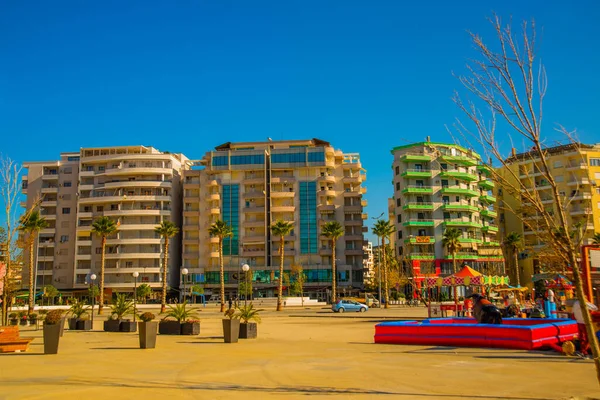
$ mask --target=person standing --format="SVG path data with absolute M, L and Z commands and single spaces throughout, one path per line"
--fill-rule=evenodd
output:
M 588 353 L 589 344 L 587 334 L 583 313 L 579 300 L 576 300 L 573 305 L 573 311 L 574 317 L 577 322 L 581 352 L 583 355 L 587 355 Z M 591 311 L 596 311 L 599 309 L 593 304 L 586 301 L 587 308 Z

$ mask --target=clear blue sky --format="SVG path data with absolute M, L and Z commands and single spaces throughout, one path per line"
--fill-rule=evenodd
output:
M 492 35 L 485 18 L 495 11 L 506 19 L 535 18 L 540 28 L 540 53 L 549 74 L 549 89 L 545 107 L 545 126 L 550 136 L 555 122 L 577 130 L 585 142 L 600 141 L 600 81 L 597 74 L 600 63 L 600 3 L 596 1 L 368 1 L 36 1 L 0 0 L 0 151 L 19 161 L 55 159 L 59 153 L 89 146 L 144 144 L 196 158 L 222 142 L 319 137 L 348 152 L 360 152 L 368 177 L 368 212 L 375 217 L 386 209 L 386 198 L 392 194 L 390 148 L 429 136 L 438 141 L 450 141 L 444 127 L 460 115 L 450 99 L 458 85 L 451 72 L 460 72 L 473 51 L 466 30 Z

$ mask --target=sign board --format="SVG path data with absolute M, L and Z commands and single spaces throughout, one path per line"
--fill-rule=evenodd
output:
M 600 249 L 590 249 L 589 253 L 590 265 L 590 269 L 591 273 L 600 273 Z
M 417 236 L 415 242 L 418 243 L 430 243 L 431 241 L 431 237 L 429 236 Z
M 437 303 L 438 304 L 432 303 L 431 303 L 429 307 L 429 318 L 439 318 L 443 317 L 442 312 L 441 304 Z

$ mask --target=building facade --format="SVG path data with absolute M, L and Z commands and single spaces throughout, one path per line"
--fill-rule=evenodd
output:
M 546 148 L 550 171 L 558 185 L 559 194 L 564 197 L 569 225 L 573 227 L 580 226 L 583 245 L 592 244 L 593 234 L 600 231 L 600 145 L 570 144 Z M 524 248 L 519 255 L 519 266 L 521 285 L 530 285 L 532 275 L 550 266 L 553 251 L 545 242 L 546 227 L 538 223 L 541 217 L 527 201 L 511 194 L 512 193 L 504 187 L 499 197 L 503 207 L 500 216 L 500 225 L 501 233 L 517 232 L 523 236 Z M 542 171 L 541 163 L 535 152 L 526 152 L 518 154 L 513 150 L 512 156 L 507 159 L 508 166 L 496 170 L 509 181 L 533 190 L 539 195 L 542 204 L 554 212 L 554 202 L 550 186 Z
M 233 236 L 224 240 L 223 249 L 226 290 L 229 296 L 236 294 L 243 264 L 248 264 L 252 271 L 255 296 L 274 296 L 279 277 L 279 238 L 271 236 L 270 227 L 277 219 L 292 222 L 295 230 L 285 238 L 284 262 L 286 273 L 290 274 L 292 266 L 301 266 L 306 274 L 305 291 L 323 299 L 331 285 L 332 250 L 328 239 L 321 235 L 321 228 L 327 221 L 338 221 L 345 229 L 345 235 L 337 241 L 336 255 L 339 287 L 363 287 L 363 248 L 366 214 L 362 211 L 366 203 L 362 198 L 366 190 L 362 185 L 366 176 L 358 154 L 347 154 L 335 149 L 327 142 L 317 139 L 308 140 L 241 143 L 226 143 L 205 154 L 192 170 L 185 171 L 183 222 L 183 265 L 190 271 L 189 280 L 204 283 L 207 293 L 218 293 L 219 281 L 219 263 L 218 238 L 209 237 L 208 229 L 217 219 L 227 222 L 233 228 Z
M 61 290 L 85 289 L 90 275 L 100 273 L 101 239 L 92 233 L 92 223 L 97 217 L 107 216 L 119 223 L 118 233 L 107 238 L 105 268 L 105 288 L 121 291 L 132 291 L 134 283 L 133 272 L 139 272 L 138 284 L 145 283 L 154 288 L 161 287 L 161 271 L 162 240 L 153 230 L 165 219 L 181 225 L 181 179 L 183 171 L 189 164 L 187 158 L 181 154 L 165 153 L 151 147 L 139 146 L 83 148 L 79 152 L 62 154 L 58 161 L 24 163 L 27 173 L 23 178 L 22 187 L 27 200 L 21 205 L 26 208 L 39 207 L 41 214 L 48 223 L 48 227 L 40 232 L 36 245 L 36 284 L 38 288 L 49 284 Z M 172 239 L 169 256 L 168 285 L 178 287 L 181 252 L 179 237 Z M 28 268 L 23 269 L 23 282 L 28 282 Z
M 495 185 L 489 178 L 490 172 L 477 153 L 457 145 L 431 142 L 428 137 L 425 142 L 396 147 L 392 151 L 394 159 L 392 164 L 394 189 L 393 206 L 393 219 L 396 229 L 395 251 L 416 278 L 432 274 L 452 274 L 452 257 L 443 244 L 442 237 L 447 228 L 457 228 L 463 233 L 460 239 L 461 249 L 456 256 L 459 267 L 466 264 L 484 273 L 495 274 L 504 273 L 504 261 L 497 236 L 498 228 L 496 222 L 497 212 L 495 208 L 496 198 L 493 193 Z

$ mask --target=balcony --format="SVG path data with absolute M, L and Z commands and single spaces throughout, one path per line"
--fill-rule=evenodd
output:
M 363 209 L 364 208 L 360 205 L 348 205 L 344 206 L 344 212 L 353 213 L 362 213 Z
M 124 238 L 122 239 L 115 238 L 111 239 L 107 239 L 106 242 L 108 244 L 124 244 L 134 245 L 151 244 L 161 244 L 161 239 L 159 238 Z
M 265 255 L 265 249 L 255 248 L 253 249 L 243 249 L 242 252 L 242 256 L 253 257 L 260 257 Z
M 591 208 L 584 208 L 572 207 L 570 214 L 571 216 L 586 215 L 592 215 L 593 213 Z
M 330 248 L 320 248 L 319 251 L 319 255 L 324 256 L 331 256 L 332 254 L 332 249 Z
M 455 254 L 455 258 L 458 260 L 459 259 L 463 259 L 475 260 L 479 258 L 479 255 L 476 253 L 459 252 Z M 447 260 L 452 260 L 454 256 L 450 255 L 446 255 L 443 257 Z
M 222 198 L 221 197 L 219 193 L 211 193 L 207 195 L 207 199 L 211 201 L 218 201 Z
M 407 178 L 431 178 L 432 176 L 432 171 L 428 169 L 408 169 L 403 172 L 402 172 L 401 176 Z
M 133 195 L 111 196 L 98 196 L 100 195 L 85 197 L 80 197 L 79 200 L 80 204 L 110 203 L 115 203 L 125 201 L 131 202 L 133 201 L 137 201 L 141 202 L 146 201 L 170 201 L 172 197 L 164 195 L 153 194 L 151 195 Z
M 361 174 L 357 173 L 356 174 L 347 176 L 343 176 L 342 181 L 346 183 L 359 183 L 362 181 L 362 177 Z
M 430 186 L 406 186 L 402 191 L 402 193 L 407 194 L 433 194 L 433 188 Z
M 334 175 L 328 174 L 323 174 L 319 176 L 318 179 L 319 182 L 334 183 L 336 182 L 336 179 Z
M 484 241 L 480 244 L 483 246 L 490 247 L 498 247 L 500 246 L 500 242 L 496 241 Z
M 121 188 L 141 187 L 148 188 L 167 188 L 167 189 L 172 187 L 172 181 L 150 180 L 139 180 L 129 181 L 122 181 L 106 182 L 102 185 L 96 185 L 96 188 L 101 187 L 108 189 Z
M 403 210 L 433 210 L 434 206 L 433 207 L 433 202 L 409 202 L 403 206 Z
M 361 219 L 357 220 L 344 220 L 344 225 L 349 226 L 362 226 L 363 224 L 363 220 Z M 327 220 L 321 219 L 318 221 L 323 221 L 323 224 L 329 222 L 333 221 L 336 219 Z
M 426 245 L 433 244 L 437 241 L 436 240 L 434 236 L 418 236 L 407 239 L 405 239 L 404 242 L 406 244 L 411 243 L 409 244 L 418 245 Z
M 363 188 L 359 189 L 351 190 L 346 190 L 343 192 L 343 196 L 346 197 L 356 197 L 361 196 L 362 193 L 363 195 Z
M 459 243 L 466 244 L 480 244 L 482 243 L 482 239 L 480 238 L 476 238 L 462 237 L 458 239 Z
M 271 211 L 274 213 L 291 213 L 295 212 L 295 206 L 293 205 L 274 205 L 271 207 Z
M 446 162 L 454 164 L 458 164 L 466 166 L 475 166 L 479 164 L 479 162 L 477 159 L 465 156 L 464 156 L 442 155 L 442 160 L 446 161 Z
M 345 240 L 358 240 L 362 241 L 364 238 L 362 234 L 363 233 L 348 233 L 350 234 L 345 234 L 344 237 Z
M 575 192 L 577 193 L 572 194 L 570 198 L 570 200 L 587 200 L 592 198 L 592 197 L 591 193 L 581 193 Z
M 153 253 L 107 253 L 105 256 L 106 259 L 157 259 L 161 258 L 162 254 L 163 253 L 157 252 Z
M 455 170 L 442 170 L 441 174 L 440 174 L 442 178 L 448 178 L 457 179 L 465 181 L 472 182 L 476 181 L 480 178 L 477 175 L 466 172 L 463 172 Z
M 446 226 L 451 226 L 466 227 L 481 228 L 483 224 L 476 222 L 471 221 L 467 221 L 460 219 L 445 219 L 443 223 L 445 227 Z
M 498 227 L 494 225 L 485 225 L 481 227 L 481 229 L 483 232 L 496 233 L 498 232 Z
M 243 223 L 244 226 L 247 227 L 264 227 L 266 222 L 265 220 L 248 220 L 246 219 Z
M 497 217 L 497 212 L 493 210 L 486 209 L 482 209 L 480 212 L 481 215 L 484 216 L 493 218 Z
M 216 207 L 214 207 L 209 209 L 209 213 L 213 215 L 220 215 L 221 213 L 221 212 L 220 208 Z
M 473 197 L 479 195 L 478 191 L 460 187 L 458 186 L 444 186 L 446 187 L 442 187 L 442 194 L 455 194 L 469 196 Z
M 585 177 L 584 177 L 577 180 L 571 180 L 566 184 L 569 186 L 578 186 L 589 185 L 590 183 L 589 179 Z
M 335 208 L 336 206 L 332 204 L 319 204 L 317 207 L 318 211 L 335 211 Z
M 475 212 L 480 211 L 478 207 L 465 204 L 457 204 L 450 203 L 442 205 L 442 209 L 445 211 L 458 211 L 471 212 Z
M 40 205 L 43 207 L 56 207 L 57 205 L 57 200 L 45 200 L 40 203 Z
M 481 179 L 478 183 L 479 187 L 480 187 L 486 190 L 490 190 L 494 188 L 495 187 L 495 183 L 493 181 L 486 179 L 482 180 Z
M 42 176 L 42 180 L 58 180 L 59 176 L 58 177 L 58 173 L 44 173 Z
M 292 175 L 287 175 L 283 176 L 272 176 L 271 178 L 271 182 L 272 184 L 277 183 L 291 183 L 295 182 L 296 178 Z
M 431 161 L 431 157 L 430 155 L 418 154 L 406 154 L 400 157 L 400 162 L 406 162 L 406 163 L 410 162 Z
M 345 254 L 345 255 L 349 256 L 354 255 L 363 255 L 364 253 L 364 251 L 361 247 L 360 249 L 354 248 L 347 248 L 343 250 Z
M 484 194 L 480 196 L 480 200 L 489 203 L 495 203 L 497 199 L 496 198 L 495 196 L 487 194 Z
M 132 209 L 112 210 L 108 210 L 104 211 L 104 216 L 119 216 L 129 215 L 152 216 L 170 216 L 171 214 L 170 209 L 144 209 L 138 208 L 140 209 Z
M 293 198 L 295 197 L 295 193 L 296 192 L 287 190 L 288 191 L 271 191 L 270 193 L 272 198 Z
M 243 195 L 244 199 L 252 199 L 263 198 L 265 197 L 265 193 L 261 191 L 253 190 L 251 191 L 245 192 Z
M 431 219 L 423 219 L 419 220 L 410 220 L 403 223 L 403 226 L 413 227 L 417 227 L 428 226 L 433 227 L 435 222 Z
M 49 187 L 42 187 L 41 189 L 41 193 L 46 194 L 50 194 L 59 192 L 58 191 L 58 187 L 56 186 L 53 186 Z
M 104 172 L 99 172 L 99 174 L 104 174 L 108 176 L 129 175 L 173 175 L 173 168 L 165 168 L 161 166 L 156 166 L 148 167 L 140 165 L 141 166 L 127 166 L 111 168 L 106 168 Z
M 264 214 L 265 212 L 265 207 L 263 206 L 253 206 L 251 207 L 247 207 L 243 208 L 243 212 L 249 214 L 253 213 L 257 213 Z
M 588 167 L 587 163 L 582 163 L 571 163 L 565 166 L 566 171 L 573 171 L 581 169 L 588 169 Z
M 429 260 L 435 260 L 435 254 L 433 253 L 413 253 L 408 255 L 409 260 L 420 260 L 424 261 Z
M 481 164 L 476 166 L 477 170 L 481 172 L 487 176 L 489 176 L 492 174 L 491 169 L 490 167 L 486 165 Z
M 332 188 L 329 188 L 325 189 L 319 190 L 317 194 L 320 196 L 332 196 L 330 197 L 336 196 L 336 191 Z

